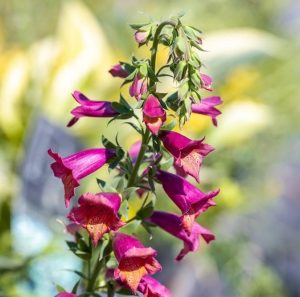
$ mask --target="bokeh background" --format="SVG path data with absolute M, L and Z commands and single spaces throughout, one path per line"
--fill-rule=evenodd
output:
M 150 19 L 161 20 L 182 12 L 186 13 L 183 21 L 203 29 L 206 53 L 202 54 L 207 70 L 215 79 L 214 93 L 222 96 L 224 102 L 218 128 L 214 128 L 206 117 L 194 116 L 185 128 L 185 134 L 194 137 L 206 136 L 206 141 L 216 147 L 216 151 L 207 158 L 201 173 L 202 189 L 221 188 L 221 194 L 217 200 L 218 206 L 201 216 L 199 221 L 215 232 L 217 240 L 208 246 L 203 243 L 201 249 L 176 265 L 173 259 L 183 244 L 156 229 L 150 244 L 159 250 L 159 259 L 165 268 L 158 276 L 170 288 L 174 297 L 259 297 L 300 296 L 300 152 L 300 2 L 296 0 L 204 0 L 167 1 L 161 0 L 88 0 L 84 1 L 60 0 L 0 0 L 0 297 L 20 296 L 49 297 L 55 295 L 55 283 L 70 289 L 79 277 L 68 269 L 80 269 L 80 263 L 68 252 L 64 241 L 67 237 L 57 217 L 64 221 L 64 209 L 61 184 L 51 176 L 46 150 L 51 147 L 66 155 L 85 147 L 100 145 L 101 133 L 113 140 L 118 128 L 121 144 L 127 148 L 138 138 L 132 131 L 114 124 L 106 127 L 107 120 L 83 119 L 74 128 L 66 130 L 65 125 L 70 118 L 69 111 L 75 104 L 70 94 L 77 88 L 93 99 L 117 99 L 121 81 L 110 77 L 107 69 L 120 60 L 126 60 L 137 49 L 129 23 L 142 23 Z M 158 201 L 159 206 L 176 210 L 161 190 Z M 95 180 L 90 178 L 82 185 L 92 191 L 97 189 Z M 167 52 L 163 50 L 158 60 L 163 63 Z M 138 56 L 145 56 L 148 49 L 139 49 Z M 106 178 L 104 169 L 94 176 Z M 128 93 L 125 87 L 121 93 Z

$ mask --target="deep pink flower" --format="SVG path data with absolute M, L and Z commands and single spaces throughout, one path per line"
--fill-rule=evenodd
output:
M 193 176 L 199 183 L 199 173 L 203 158 L 204 157 L 214 150 L 214 148 L 207 144 L 203 143 L 204 139 L 198 140 L 192 140 L 181 134 L 176 132 L 170 131 L 163 131 L 160 133 L 160 137 L 165 147 L 174 157 L 174 164 L 179 173 L 183 172 L 185 174 Z
M 200 72 L 200 77 L 202 82 L 201 86 L 203 86 L 201 87 L 209 91 L 212 91 L 212 78 L 209 76 L 205 74 L 201 74 Z
M 76 107 L 71 111 L 71 113 L 74 117 L 71 119 L 67 125 L 69 127 L 73 126 L 81 117 L 98 117 L 102 118 L 111 117 L 120 114 L 112 108 L 112 103 L 108 101 L 97 101 L 91 100 L 85 96 L 85 95 L 78 91 L 74 91 L 72 95 L 76 101 L 81 105 Z
M 163 285 L 158 281 L 152 277 L 147 275 L 142 278 L 140 283 L 138 287 L 138 291 L 142 293 L 144 297 L 171 297 L 171 294 L 169 289 Z
M 136 31 L 134 35 L 135 39 L 137 43 L 142 44 L 146 42 L 149 35 L 149 32 L 145 31 Z
M 62 292 L 58 294 L 54 297 L 77 297 L 77 295 L 70 293 L 64 292 Z
M 81 196 L 78 201 L 78 206 L 73 208 L 69 213 L 68 218 L 75 223 L 80 225 L 88 231 L 95 247 L 105 233 L 107 233 L 111 230 L 117 231 L 121 227 L 125 225 L 125 223 L 121 221 L 118 215 L 118 211 L 120 207 L 121 201 L 121 196 L 117 193 L 108 193 L 104 192 L 96 194 L 87 193 Z
M 113 239 L 113 250 L 116 257 L 119 263 L 118 267 L 114 270 L 114 277 L 121 280 L 125 284 L 135 293 L 143 277 L 148 274 L 153 274 L 161 270 L 161 266 L 155 258 L 156 254 L 157 254 L 155 250 L 149 247 L 148 248 L 144 247 L 142 243 L 134 237 L 132 236 L 120 233 L 115 233 Z
M 166 120 L 166 113 L 165 111 L 160 104 L 159 100 L 154 96 L 153 95 L 149 95 L 144 104 L 143 109 L 143 119 L 147 127 L 154 135 L 158 135 L 158 133 L 162 125 Z
M 181 260 L 188 252 L 193 252 L 197 250 L 199 246 L 199 237 L 202 236 L 204 240 L 208 243 L 216 237 L 207 229 L 203 227 L 195 221 L 192 225 L 191 233 L 188 234 L 182 224 L 181 217 L 175 214 L 161 211 L 155 211 L 148 220 L 161 228 L 172 235 L 182 240 L 184 244 L 183 249 L 179 253 L 176 258 L 177 261 Z
M 126 78 L 129 74 L 129 73 L 121 64 L 117 64 L 115 65 L 109 70 L 110 74 L 114 77 Z
M 200 103 L 196 104 L 192 104 L 192 112 L 195 113 L 199 114 L 206 115 L 210 116 L 214 125 L 217 126 L 217 115 L 218 117 L 221 113 L 222 114 L 215 106 L 219 105 L 223 102 L 220 97 L 216 96 L 212 96 L 214 97 L 210 97 L 202 99 Z
M 115 156 L 115 149 L 97 148 L 93 149 L 88 149 L 71 155 L 67 157 L 63 158 L 59 154 L 55 153 L 50 149 L 48 150 L 48 154 L 56 161 L 51 164 L 51 167 L 56 177 L 61 178 L 64 185 L 65 195 L 65 204 L 68 208 L 71 199 L 74 195 L 74 189 L 79 186 L 79 181 L 83 178 L 92 173 L 100 168 L 106 163 L 113 157 Z
M 158 170 L 156 174 L 156 178 L 160 181 L 166 193 L 179 208 L 183 214 L 181 218 L 183 226 L 188 234 L 191 234 L 194 221 L 197 216 L 211 206 L 216 205 L 212 200 L 219 192 L 219 190 L 213 191 L 206 193 L 201 191 L 183 178 L 174 174 L 166 172 L 167 171 Z
M 130 96 L 134 97 L 138 100 L 140 100 L 142 96 L 142 95 L 146 93 L 148 89 L 147 85 L 147 81 L 146 78 L 143 78 L 138 74 L 137 73 L 129 89 Z

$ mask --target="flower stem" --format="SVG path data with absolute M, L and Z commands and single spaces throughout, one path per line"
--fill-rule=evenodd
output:
M 99 261 L 99 257 L 97 257 L 97 261 L 96 262 L 91 276 L 88 282 L 87 288 L 87 292 L 90 293 L 94 291 L 97 279 L 97 278 L 100 272 L 104 262 L 103 259 Z

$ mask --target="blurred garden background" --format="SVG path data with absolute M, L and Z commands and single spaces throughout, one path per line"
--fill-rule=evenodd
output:
M 196 115 L 185 128 L 185 134 L 195 138 L 205 137 L 217 150 L 206 159 L 201 173 L 202 189 L 221 187 L 221 193 L 217 199 L 217 206 L 199 218 L 216 234 L 217 240 L 207 246 L 203 243 L 201 249 L 178 264 L 173 260 L 182 243 L 157 230 L 151 244 L 160 251 L 158 258 L 165 268 L 158 276 L 171 290 L 173 297 L 263 297 L 300 296 L 300 130 L 300 2 L 296 0 L 182 0 L 88 0 L 84 1 L 62 0 L 0 0 L 0 297 L 50 297 L 55 295 L 56 283 L 69 290 L 79 277 L 68 270 L 80 269 L 80 264 L 68 250 L 64 241 L 67 237 L 57 219 L 66 222 L 62 186 L 53 177 L 49 167 L 50 161 L 46 150 L 51 147 L 65 156 L 85 147 L 101 145 L 100 138 L 108 121 L 86 118 L 71 129 L 65 128 L 75 104 L 70 94 L 77 89 L 94 99 L 113 100 L 118 98 L 120 80 L 111 77 L 107 71 L 120 60 L 127 60 L 135 50 L 138 56 L 147 55 L 147 48 L 138 50 L 128 23 L 145 23 L 150 19 L 161 20 L 183 12 L 185 22 L 203 30 L 204 51 L 202 55 L 208 73 L 214 78 L 214 94 L 220 95 L 224 101 L 218 128 L 213 127 L 208 119 Z M 108 126 L 104 136 L 113 139 L 118 129 L 121 144 L 128 149 L 139 137 L 124 126 L 120 127 L 115 123 Z M 97 190 L 96 182 L 92 178 L 84 184 L 90 191 Z M 161 191 L 158 204 L 173 206 Z M 105 170 L 101 170 L 94 176 L 105 178 Z M 161 62 L 166 58 L 167 53 L 158 57 Z M 125 86 L 121 91 L 127 97 L 128 91 Z

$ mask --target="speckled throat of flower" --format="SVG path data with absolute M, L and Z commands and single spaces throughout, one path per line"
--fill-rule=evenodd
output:
M 101 291 L 111 297 L 116 293 L 132 295 L 138 292 L 146 296 L 167 297 L 171 296 L 170 290 L 151 276 L 163 269 L 156 258 L 158 252 L 151 247 L 145 247 L 137 237 L 132 235 L 132 224 L 137 223 L 142 227 L 140 231 L 152 236 L 151 230 L 155 225 L 182 241 L 184 246 L 175 259 L 180 261 L 190 252 L 194 252 L 198 249 L 200 236 L 208 243 L 215 238 L 211 232 L 197 223 L 195 219 L 216 204 L 213 200 L 220 191 L 203 192 L 187 180 L 191 175 L 198 183 L 201 166 L 205 157 L 215 149 L 204 142 L 204 138 L 193 140 L 182 134 L 171 130 L 177 127 L 183 128 L 192 112 L 211 117 L 213 124 L 217 127 L 217 117 L 222 113 L 215 107 L 223 102 L 218 96 L 203 97 L 206 92 L 213 92 L 212 79 L 209 75 L 202 73 L 201 53 L 202 49 L 202 33 L 196 28 L 183 24 L 179 16 L 159 23 L 155 22 L 139 25 L 132 25 L 136 42 L 141 46 L 150 46 L 149 58 L 140 59 L 133 55 L 131 62 L 119 62 L 109 70 L 112 76 L 122 79 L 122 85 L 129 84 L 129 94 L 120 96 L 119 100 L 105 101 L 91 100 L 79 91 L 74 91 L 73 96 L 79 105 L 72 110 L 68 127 L 74 126 L 79 120 L 84 121 L 84 117 L 93 117 L 96 121 L 102 118 L 110 118 L 109 122 L 122 121 L 131 126 L 140 137 L 140 141 L 134 143 L 128 152 L 119 143 L 117 137 L 114 142 L 102 136 L 102 144 L 105 148 L 92 148 L 63 157 L 49 149 L 49 154 L 54 160 L 51 166 L 55 176 L 61 179 L 65 190 L 65 205 L 69 208 L 71 198 L 76 196 L 75 189 L 80 186 L 80 180 L 99 170 L 107 163 L 114 177 L 112 183 L 97 179 L 100 193 L 86 193 L 80 196 L 77 203 L 70 211 L 67 217 L 76 228 L 72 228 L 73 241 L 66 241 L 71 251 L 83 261 L 83 271 L 79 273 L 80 279 L 69 293 L 65 290 L 56 296 L 101 296 Z M 178 214 L 155 210 L 156 190 L 158 186 L 162 187 L 167 195 L 179 209 Z M 172 76 L 176 89 L 171 93 L 162 93 L 157 91 L 157 84 L 163 76 Z M 169 49 L 168 61 L 157 70 L 156 57 L 160 43 Z M 128 217 L 129 200 L 135 196 L 140 197 L 142 203 L 132 218 Z M 135 97 L 134 104 L 129 104 L 128 97 Z

